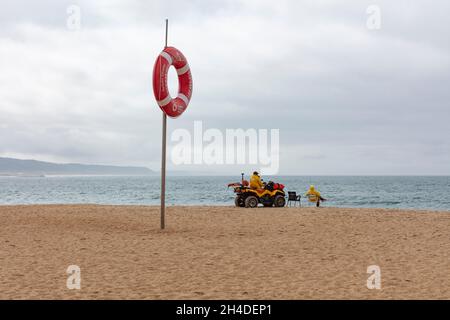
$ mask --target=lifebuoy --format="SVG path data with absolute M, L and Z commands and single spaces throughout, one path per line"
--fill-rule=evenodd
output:
M 183 54 L 177 49 L 173 47 L 166 47 L 160 54 L 156 60 L 153 71 L 153 89 L 155 98 L 160 108 L 170 117 L 175 118 L 181 115 L 186 110 L 192 95 L 193 82 L 188 62 Z M 170 66 L 174 66 L 178 74 L 179 86 L 178 95 L 176 98 L 172 98 L 169 93 L 167 81 L 168 77 L 168 71 Z

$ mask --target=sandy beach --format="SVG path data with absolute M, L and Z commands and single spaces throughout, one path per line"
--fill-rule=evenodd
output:
M 159 207 L 130 206 L 63 205 L 0 206 L 0 299 L 336 299 L 450 299 L 450 212 L 409 211 L 377 209 L 295 208 L 268 208 L 248 209 L 229 207 L 169 207 L 167 211 L 167 230 L 159 230 Z M 81 270 L 81 290 L 69 290 L 66 286 L 68 265 L 78 265 Z M 381 290 L 367 288 L 367 268 L 370 264 L 381 267 Z

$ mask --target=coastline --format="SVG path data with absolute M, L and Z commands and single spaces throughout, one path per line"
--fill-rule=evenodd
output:
M 65 205 L 0 205 L 0 242 L 2 246 L 0 253 L 0 299 L 445 299 L 450 299 L 450 240 L 447 235 L 450 228 L 450 216 L 448 211 L 354 208 L 267 208 L 249 209 L 221 206 L 167 206 L 167 230 L 159 231 L 159 206 Z M 81 270 L 81 290 L 69 290 L 66 286 L 67 277 L 66 270 L 69 265 L 79 265 Z M 381 269 L 381 290 L 369 290 L 366 285 L 369 265 L 379 265 Z

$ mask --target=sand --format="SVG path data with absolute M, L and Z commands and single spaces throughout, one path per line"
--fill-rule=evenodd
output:
M 167 212 L 167 230 L 159 231 L 159 209 L 155 207 L 133 206 L 61 205 L 40 206 L 0 206 L 0 299 L 392 299 L 450 299 L 450 212 L 407 211 L 375 209 L 298 208 L 267 208 L 249 209 L 229 207 L 168 207 Z M 69 290 L 66 285 L 67 277 L 66 270 L 69 265 L 78 265 L 81 270 L 81 290 Z M 367 268 L 370 264 L 381 267 L 381 290 L 367 288 Z

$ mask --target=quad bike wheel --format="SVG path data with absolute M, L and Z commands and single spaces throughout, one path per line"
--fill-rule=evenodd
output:
M 276 195 L 278 196 L 275 196 L 274 202 L 274 206 L 277 207 L 284 207 L 286 203 L 286 201 L 285 197 L 281 195 Z
M 245 202 L 243 197 L 241 196 L 236 196 L 235 201 L 236 208 L 237 207 L 245 207 Z
M 254 196 L 248 196 L 245 200 L 245 207 L 248 208 L 253 208 L 257 207 L 258 203 L 258 199 Z

